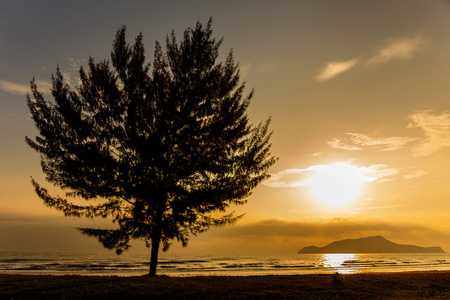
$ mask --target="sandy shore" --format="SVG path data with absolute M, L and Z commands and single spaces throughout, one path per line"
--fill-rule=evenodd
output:
M 343 275 L 330 274 L 324 275 L 246 276 L 162 277 L 158 277 L 80 276 L 19 275 L 0 274 L 0 299 L 145 299 L 276 299 L 450 299 L 450 270 L 440 272 L 374 273 Z

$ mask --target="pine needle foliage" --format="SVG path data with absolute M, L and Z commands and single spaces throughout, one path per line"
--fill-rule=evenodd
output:
M 166 40 L 166 51 L 156 42 L 152 66 L 146 62 L 142 34 L 138 34 L 133 45 L 126 43 L 126 27 L 118 29 L 114 42 L 110 60 L 96 62 L 90 57 L 87 70 L 80 68 L 80 85 L 73 89 L 66 83 L 59 67 L 52 79 L 52 101 L 47 101 L 39 91 L 34 79 L 31 83 L 32 94 L 27 96 L 27 104 L 39 133 L 34 139 L 25 137 L 29 146 L 40 153 L 42 169 L 47 181 L 65 191 L 65 198 L 50 195 L 48 191 L 33 179 L 32 183 L 37 194 L 46 205 L 63 212 L 65 216 L 111 218 L 117 225 L 116 229 L 77 228 L 84 234 L 95 237 L 108 249 L 115 249 L 118 254 L 127 249 L 132 239 L 142 240 L 151 248 L 150 275 L 155 275 L 159 245 L 165 252 L 174 238 L 186 246 L 190 235 L 196 235 L 209 229 L 234 223 L 240 216 L 226 212 L 230 205 L 244 205 L 252 191 L 260 182 L 269 177 L 268 170 L 277 160 L 270 153 L 269 119 L 256 125 L 249 123 L 247 112 L 253 93 L 244 94 L 245 83 L 240 83 L 239 69 L 231 51 L 224 62 L 216 63 L 222 40 L 217 41 L 212 37 L 211 18 L 205 28 L 198 22 L 195 28 L 187 28 L 180 43 L 173 32 Z M 94 204 L 82 206 L 74 204 L 74 198 L 81 198 Z

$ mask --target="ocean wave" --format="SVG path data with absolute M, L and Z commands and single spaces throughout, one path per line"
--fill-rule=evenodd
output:
M 450 270 L 450 254 L 423 254 L 419 255 L 409 254 L 402 255 L 396 254 L 374 254 L 318 255 L 314 254 L 304 255 L 256 256 L 222 256 L 166 255 L 161 258 L 158 265 L 160 273 L 174 276 L 227 274 L 233 275 L 270 274 L 299 274 L 341 272 L 345 273 L 366 272 L 410 271 L 427 270 Z M 17 272 L 22 273 L 30 273 L 87 274 L 134 275 L 147 273 L 149 265 L 148 260 L 144 260 L 142 255 L 136 256 L 107 256 L 100 254 L 52 254 L 40 253 L 36 254 L 12 253 L 0 253 L 0 272 L 5 273 Z

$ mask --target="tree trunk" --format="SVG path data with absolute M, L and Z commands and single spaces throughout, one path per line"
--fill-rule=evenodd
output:
M 159 247 L 160 241 L 160 237 L 161 235 L 159 233 L 158 237 L 154 237 L 152 240 L 151 253 L 150 263 L 149 276 L 156 276 L 156 272 L 158 259 Z
M 161 238 L 161 234 L 162 228 L 161 224 L 162 220 L 158 220 L 157 220 L 154 233 L 152 238 L 151 253 L 150 263 L 149 276 L 156 276 L 156 272 L 158 260 L 159 249 Z M 159 215 L 158 218 L 159 219 Z

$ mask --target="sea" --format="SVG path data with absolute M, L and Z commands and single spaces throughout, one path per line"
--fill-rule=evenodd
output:
M 433 271 L 438 270 L 450 270 L 450 254 L 444 253 L 440 254 L 303 254 L 281 255 L 185 255 L 165 254 L 160 256 L 157 272 L 159 275 L 178 276 L 216 276 L 277 275 L 339 273 L 343 274 L 377 272 Z M 0 252 L 0 274 L 36 274 L 69 275 L 103 275 L 138 276 L 147 274 L 149 266 L 149 255 L 131 254 L 123 254 L 119 256 L 111 252 L 105 253 L 57 253 L 27 252 Z

